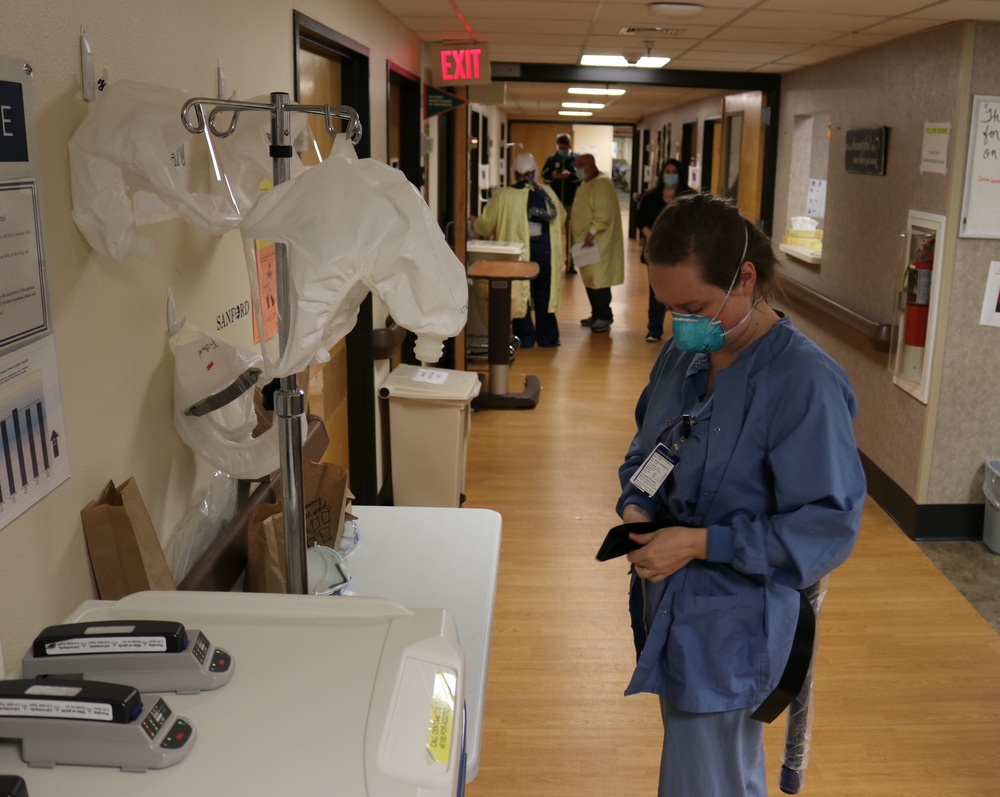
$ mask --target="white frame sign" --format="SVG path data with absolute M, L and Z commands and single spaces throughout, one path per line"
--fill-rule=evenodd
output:
M 962 238 L 1000 238 L 1000 96 L 975 95 L 971 114 L 968 153 L 959 234 Z
M 34 91 L 31 65 L 22 59 L 0 57 L 0 353 L 13 349 L 51 332 L 50 308 L 40 194 L 41 172 L 39 165 Z

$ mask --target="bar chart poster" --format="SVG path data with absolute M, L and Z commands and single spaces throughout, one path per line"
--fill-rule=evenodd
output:
M 5 527 L 70 477 L 54 339 L 53 334 L 0 358 L 0 528 Z

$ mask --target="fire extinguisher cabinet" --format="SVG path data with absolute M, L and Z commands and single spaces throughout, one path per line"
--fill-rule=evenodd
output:
M 890 352 L 890 366 L 895 384 L 925 404 L 928 400 L 933 354 L 946 217 L 940 215 L 910 210 L 908 216 L 904 264 L 900 284 Z

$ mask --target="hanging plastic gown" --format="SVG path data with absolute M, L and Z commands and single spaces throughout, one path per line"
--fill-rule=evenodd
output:
M 369 159 L 359 159 L 346 136 L 338 136 L 328 159 L 292 180 L 267 191 L 240 227 L 247 244 L 248 264 L 257 309 L 274 299 L 258 280 L 259 250 L 253 241 L 284 242 L 288 248 L 290 317 L 287 321 L 287 346 L 281 356 L 275 326 L 259 315 L 258 324 L 264 331 L 262 347 L 267 378 L 290 375 L 329 359 L 329 349 L 354 327 L 361 302 L 371 291 L 383 301 L 395 322 L 418 336 L 414 353 L 423 362 L 437 362 L 444 339 L 459 334 L 467 319 L 468 289 L 465 269 L 449 247 L 430 210 L 402 172 Z

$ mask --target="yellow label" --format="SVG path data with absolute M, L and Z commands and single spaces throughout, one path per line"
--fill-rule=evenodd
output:
M 433 760 L 437 763 L 447 766 L 450 761 L 451 745 L 455 711 L 455 692 L 456 680 L 455 675 L 438 671 L 435 677 L 427 740 L 427 750 Z

